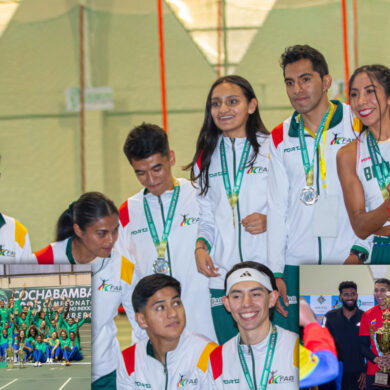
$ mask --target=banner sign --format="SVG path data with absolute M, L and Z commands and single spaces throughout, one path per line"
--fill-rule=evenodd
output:
M 318 323 L 322 324 L 324 316 L 328 311 L 340 308 L 342 307 L 342 303 L 341 303 L 338 295 L 301 295 L 305 299 L 313 311 L 316 316 Z M 377 304 L 374 299 L 373 295 L 366 296 L 358 295 L 357 305 L 360 310 L 366 311 L 372 307 Z
M 97 87 L 85 88 L 85 110 L 110 110 L 114 109 L 113 88 L 109 86 L 103 86 Z M 68 88 L 65 90 L 66 110 L 70 112 L 80 112 L 80 88 Z
M 91 286 L 81 285 L 82 286 L 64 287 L 27 287 L 21 302 L 21 306 L 27 305 L 32 307 L 36 298 L 37 300 L 37 311 L 41 311 L 44 305 L 45 300 L 48 299 L 53 298 L 52 305 L 56 305 L 60 306 L 63 305 L 62 296 L 65 298 L 65 303 L 68 297 L 70 301 L 69 317 L 82 319 L 87 313 L 91 314 Z M 10 297 L 12 297 L 12 289 L 2 289 L 0 292 L 0 300 L 4 300 L 7 304 Z M 15 290 L 15 302 L 16 302 L 24 289 L 20 288 Z M 86 322 L 90 322 L 89 318 Z

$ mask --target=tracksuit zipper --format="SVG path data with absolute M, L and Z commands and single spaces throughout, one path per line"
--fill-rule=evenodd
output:
M 168 390 L 168 377 L 167 360 L 167 354 L 166 352 L 165 356 L 164 373 L 166 377 L 165 386 L 165 390 Z
M 240 216 L 239 201 L 238 199 L 236 204 L 237 210 L 237 214 L 238 234 L 238 239 L 239 249 L 240 261 L 243 262 L 244 260 L 242 255 L 241 238 L 241 225 L 240 220 L 241 220 Z M 236 178 L 236 164 L 235 143 L 235 139 L 231 139 L 232 144 L 233 162 L 233 183 L 235 182 Z
M 160 208 L 162 216 L 163 224 L 163 229 L 165 225 L 165 221 L 163 205 L 160 194 L 158 197 L 159 205 L 160 203 Z M 167 246 L 166 251 L 168 259 L 169 268 L 170 276 L 172 276 L 172 269 L 170 257 L 170 254 L 169 245 L 167 241 Z
M 320 197 L 320 185 L 319 181 L 320 171 L 319 159 L 319 155 L 318 150 L 316 154 L 317 158 L 317 171 L 316 182 L 317 192 Z M 320 235 L 318 238 L 318 264 L 321 264 L 322 262 L 322 241 Z

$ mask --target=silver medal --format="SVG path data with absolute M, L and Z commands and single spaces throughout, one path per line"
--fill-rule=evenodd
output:
M 169 263 L 163 258 L 156 258 L 158 259 L 154 261 L 153 265 L 153 269 L 155 273 L 159 273 L 168 275 L 170 274 L 170 270 Z
M 309 206 L 315 204 L 318 200 L 318 194 L 314 187 L 310 186 L 307 186 L 303 188 L 301 192 L 300 199 L 305 205 Z

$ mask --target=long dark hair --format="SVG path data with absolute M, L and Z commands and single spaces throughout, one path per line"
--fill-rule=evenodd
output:
M 257 99 L 254 90 L 248 81 L 242 77 L 235 75 L 231 75 L 218 78 L 211 87 L 207 97 L 204 120 L 203 124 L 198 137 L 195 154 L 191 163 L 184 168 L 192 170 L 190 176 L 192 183 L 199 179 L 201 194 L 206 194 L 209 187 L 209 179 L 208 174 L 211 161 L 211 157 L 217 145 L 218 139 L 222 132 L 215 124 L 211 114 L 211 98 L 215 87 L 223 83 L 229 83 L 234 84 L 240 87 L 248 102 L 250 102 L 253 98 Z M 258 133 L 269 134 L 262 121 L 260 115 L 258 106 L 257 104 L 255 111 L 249 115 L 246 125 L 246 136 L 253 149 L 253 153 L 251 158 L 248 163 L 248 166 L 253 165 L 260 148 L 257 138 Z M 195 174 L 194 167 L 200 157 L 200 171 L 198 175 Z
M 83 232 L 87 226 L 94 223 L 101 218 L 115 214 L 119 215 L 118 210 L 113 202 L 103 194 L 98 192 L 87 192 L 81 196 L 78 200 L 70 205 L 67 210 L 64 211 L 58 219 L 56 233 L 56 241 L 61 241 L 75 234 L 72 225 L 77 224 Z
M 350 78 L 349 83 L 349 93 L 351 98 L 351 91 L 352 85 L 357 75 L 362 73 L 366 73 L 370 80 L 373 85 L 373 80 L 376 80 L 384 89 L 387 98 L 390 98 L 390 69 L 383 65 L 375 64 L 373 65 L 365 65 L 360 67 L 356 69 Z M 376 90 L 374 91 L 378 105 L 379 105 L 380 125 L 379 139 L 380 139 L 382 126 L 382 115 L 381 111 L 380 102 L 378 98 Z M 367 130 L 367 126 L 363 126 L 363 131 Z

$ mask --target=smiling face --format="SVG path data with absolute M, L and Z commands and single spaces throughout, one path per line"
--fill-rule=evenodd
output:
M 165 156 L 160 153 L 156 153 L 144 159 L 138 160 L 132 159 L 131 164 L 140 183 L 151 193 L 156 196 L 162 195 L 165 191 L 173 189 L 174 183 L 171 169 L 175 162 L 175 155 L 173 151 L 169 151 L 169 156 Z
M 136 319 L 141 328 L 145 329 L 153 345 L 154 341 L 159 340 L 159 341 L 164 340 L 169 342 L 178 341 L 185 327 L 186 321 L 185 311 L 182 302 L 178 293 L 173 287 L 166 287 L 158 291 L 149 298 L 146 305 L 141 312 L 135 314 Z
M 259 331 L 269 328 L 270 321 L 269 316 L 269 309 L 275 306 L 278 296 L 277 290 L 270 292 L 263 286 L 259 283 L 254 281 L 245 281 L 234 284 L 231 288 L 228 296 L 223 298 L 223 302 L 227 311 L 229 311 L 236 322 L 241 335 L 246 332 Z
M 118 214 L 114 213 L 109 216 L 103 217 L 85 227 L 84 231 L 76 224 L 72 225 L 76 234 L 86 251 L 94 258 L 99 257 L 104 258 L 109 256 L 118 237 L 119 219 Z
M 343 307 L 350 311 L 354 310 L 357 306 L 357 300 L 358 296 L 357 292 L 355 288 L 343 288 L 339 297 L 343 305 Z
M 257 102 L 255 98 L 248 100 L 239 86 L 235 84 L 227 82 L 223 82 L 215 87 L 211 96 L 211 115 L 217 128 L 221 130 L 224 135 L 232 138 L 239 137 L 241 138 L 246 137 L 246 124 L 250 114 L 254 113 L 257 106 Z
M 326 75 L 321 79 L 320 74 L 313 69 L 311 61 L 308 59 L 302 59 L 293 63 L 286 65 L 284 74 L 285 80 L 286 91 L 290 100 L 291 104 L 298 113 L 303 114 L 307 114 L 313 112 L 318 108 L 326 107 L 328 103 L 327 91 L 330 87 L 331 83 L 331 75 Z
M 352 83 L 350 93 L 350 105 L 355 115 L 360 119 L 363 124 L 371 129 L 378 130 L 380 129 L 381 121 L 389 121 L 390 117 L 390 97 L 386 96 L 384 87 L 376 80 L 374 76 L 370 78 L 367 73 L 363 72 L 358 74 L 357 74 Z
M 387 292 L 389 292 L 389 288 L 387 284 L 383 283 L 375 283 L 374 292 L 374 296 L 376 301 L 377 301 L 380 308 L 382 310 L 386 308 L 386 304 L 384 299 Z

